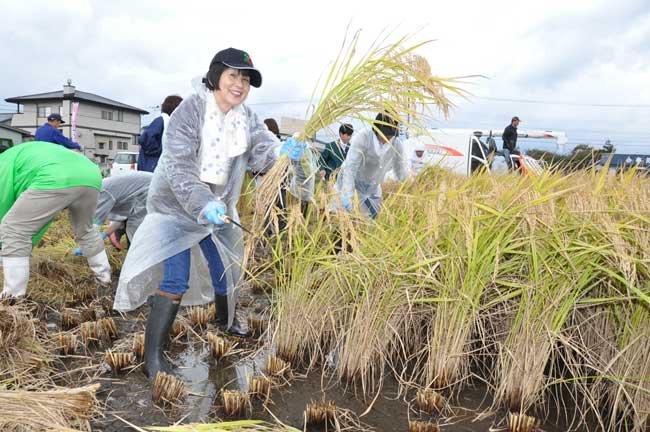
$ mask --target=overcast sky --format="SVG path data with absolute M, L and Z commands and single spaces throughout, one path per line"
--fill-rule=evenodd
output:
M 438 119 L 439 127 L 503 128 L 514 114 L 522 118 L 521 128 L 566 130 L 571 144 L 586 143 L 599 147 L 608 137 L 620 151 L 650 153 L 650 0 L 479 1 L 457 0 L 447 2 L 358 0 L 316 2 L 294 1 L 153 1 L 145 0 L 111 1 L 71 0 L 60 1 L 0 0 L 0 33 L 2 64 L 0 71 L 0 113 L 16 108 L 3 100 L 8 97 L 58 90 L 69 77 L 77 88 L 152 111 L 167 94 L 190 95 L 190 78 L 205 72 L 214 53 L 231 46 L 248 51 L 265 79 L 261 89 L 252 89 L 248 102 L 261 116 L 284 116 L 304 117 L 306 104 L 320 74 L 337 54 L 348 23 L 354 29 L 362 29 L 362 43 L 371 43 L 383 28 L 397 26 L 396 37 L 424 26 L 416 38 L 437 40 L 418 52 L 429 60 L 433 73 L 441 76 L 484 75 L 465 86 L 472 94 L 468 101 L 459 100 L 448 120 Z

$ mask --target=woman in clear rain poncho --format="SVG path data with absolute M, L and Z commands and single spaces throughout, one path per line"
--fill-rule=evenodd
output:
M 263 79 L 246 52 L 231 48 L 218 52 L 212 60 L 206 75 L 193 81 L 196 93 L 185 99 L 172 115 L 166 132 L 162 155 L 152 180 L 147 201 L 147 215 L 135 235 L 123 266 L 113 308 L 122 311 L 136 309 L 149 297 L 150 310 L 145 335 L 144 373 L 153 379 L 158 371 L 172 372 L 162 354 L 169 340 L 169 332 L 180 305 L 195 305 L 215 301 L 217 313 L 216 326 L 233 335 L 245 337 L 247 333 L 236 320 L 235 311 L 244 248 L 242 231 L 227 220 L 240 221 L 236 208 L 247 166 L 256 171 L 266 172 L 282 153 L 294 160 L 300 160 L 307 145 L 290 138 L 283 145 L 244 103 L 251 86 L 259 88 Z
M 380 209 L 382 198 L 381 183 L 391 169 L 399 181 L 404 181 L 408 175 L 403 144 L 397 136 L 398 126 L 392 119 L 383 113 L 379 113 L 376 117 L 374 127 L 382 133 L 380 134 L 373 128 L 355 133 L 350 141 L 350 147 L 337 179 L 335 188 L 339 195 L 330 206 L 337 209 L 341 205 L 348 211 L 352 211 L 356 190 L 362 213 L 376 219 Z

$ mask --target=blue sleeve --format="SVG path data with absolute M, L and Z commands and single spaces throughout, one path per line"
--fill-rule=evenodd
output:
M 145 155 L 148 156 L 160 156 L 162 149 L 162 137 L 164 126 L 164 122 L 161 116 L 153 120 L 151 124 L 147 127 L 141 136 L 139 142 Z
M 81 149 L 80 145 L 67 138 L 57 129 L 55 129 L 52 135 L 52 142 L 65 146 L 66 148 L 73 149 Z

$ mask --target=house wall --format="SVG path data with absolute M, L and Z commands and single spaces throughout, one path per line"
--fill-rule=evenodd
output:
M 138 112 L 121 110 L 111 106 L 80 100 L 77 118 L 77 141 L 84 149 L 85 155 L 94 160 L 103 167 L 108 167 L 118 151 L 128 151 L 139 152 L 137 138 L 140 133 L 141 116 Z M 59 113 L 65 122 L 60 129 L 66 137 L 71 138 L 72 133 L 71 122 L 72 104 L 74 100 L 64 99 L 23 103 L 23 112 L 13 116 L 11 125 L 35 133 L 36 129 L 47 122 L 46 116 L 38 116 L 38 108 L 50 107 L 49 113 Z

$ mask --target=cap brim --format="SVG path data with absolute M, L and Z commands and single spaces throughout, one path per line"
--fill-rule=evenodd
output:
M 250 67 L 246 67 L 234 66 L 227 63 L 223 62 L 224 65 L 230 68 L 240 70 L 246 70 L 250 71 L 251 82 L 251 86 L 258 88 L 262 85 L 262 77 L 260 72 L 256 68 Z
M 65 124 L 66 122 L 62 120 L 60 120 L 61 125 L 62 124 Z

